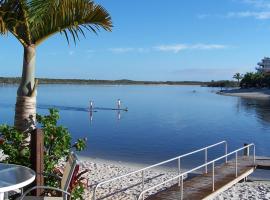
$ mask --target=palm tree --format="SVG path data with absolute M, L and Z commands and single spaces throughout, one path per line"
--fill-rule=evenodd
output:
M 5 35 L 10 32 L 22 45 L 24 49 L 22 77 L 17 93 L 14 125 L 19 131 L 28 132 L 35 127 L 36 109 L 36 95 L 37 81 L 35 78 L 35 69 L 36 47 L 50 37 L 57 33 L 60 33 L 66 37 L 68 44 L 71 37 L 75 44 L 79 39 L 79 35 L 85 36 L 85 32 L 88 31 L 96 33 L 101 28 L 107 31 L 111 31 L 112 25 L 110 14 L 101 6 L 95 3 L 91 0 L 0 0 L 0 34 Z
M 237 80 L 238 84 L 238 86 L 240 81 L 243 77 L 243 75 L 239 74 L 241 73 L 237 73 L 232 77 Z

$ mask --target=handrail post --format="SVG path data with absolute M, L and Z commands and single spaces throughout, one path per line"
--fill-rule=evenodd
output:
M 256 161 L 256 157 L 255 148 L 255 144 L 253 147 L 253 162 L 255 168 Z
M 249 144 L 245 143 L 244 142 L 244 147 L 246 147 L 244 150 L 244 156 L 249 156 L 249 152 L 250 148 L 249 149 Z
M 226 141 L 225 144 L 225 155 L 226 155 L 225 159 L 225 163 L 229 162 L 228 161 L 227 157 L 228 151 L 228 146 Z
M 178 159 L 178 175 L 182 174 L 181 173 L 181 165 L 180 156 Z M 178 185 L 179 187 L 181 183 L 181 179 L 179 176 L 178 181 Z
M 238 175 L 238 171 L 237 167 L 238 161 L 237 162 L 238 158 L 238 153 L 236 150 L 235 161 L 235 177 L 239 176 Z
M 142 170 L 142 192 L 144 189 L 144 170 Z M 144 192 L 142 198 L 144 200 Z
M 180 194 L 181 192 L 180 196 L 180 200 L 183 200 L 183 174 L 181 177 L 181 187 Z
M 98 185 L 94 188 L 93 194 L 93 198 L 91 199 L 96 200 L 96 192 Z
M 212 165 L 212 191 L 215 191 L 215 162 L 213 162 Z
M 206 157 L 208 157 L 207 153 L 208 155 L 207 149 L 206 147 L 205 152 L 205 165 L 207 162 L 208 158 Z M 206 164 L 205 168 L 205 172 L 207 175 L 208 169 L 207 168 L 208 166 Z

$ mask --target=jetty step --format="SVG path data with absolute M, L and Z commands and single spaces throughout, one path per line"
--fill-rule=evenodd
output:
M 256 156 L 256 161 L 257 169 L 259 169 L 270 170 L 270 157 L 268 157 Z
M 253 164 L 253 156 L 242 156 L 238 158 L 237 163 L 237 178 L 236 175 L 235 164 L 235 160 L 231 160 L 224 164 L 215 167 L 214 174 L 215 172 L 214 181 L 215 189 L 213 192 L 212 177 L 212 171 L 209 169 L 208 173 L 199 175 L 187 180 L 183 184 L 183 199 L 188 200 L 192 200 L 211 199 L 221 192 L 222 192 L 229 188 L 236 183 L 240 181 L 248 176 L 253 173 L 256 167 Z M 181 196 L 180 188 L 177 184 L 171 187 L 158 193 L 148 197 L 147 200 L 179 200 Z M 208 169 L 213 168 L 209 165 Z

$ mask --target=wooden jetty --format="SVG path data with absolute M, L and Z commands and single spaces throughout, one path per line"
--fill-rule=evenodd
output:
M 119 181 L 125 177 L 128 177 L 134 174 L 141 173 L 141 180 L 142 189 L 140 193 L 136 198 L 138 200 L 183 200 L 181 199 L 190 200 L 209 200 L 214 198 L 215 196 L 229 188 L 241 180 L 246 180 L 247 177 L 253 173 L 257 166 L 270 166 L 270 159 L 264 158 L 258 159 L 256 162 L 255 144 L 244 144 L 244 146 L 228 153 L 227 141 L 222 141 L 181 155 L 132 172 L 98 183 L 94 190 L 93 200 L 96 200 L 96 194 L 101 185 L 110 183 L 117 180 Z M 178 174 L 171 178 L 161 180 L 153 186 L 147 188 L 147 183 L 145 175 L 145 171 L 171 162 L 173 161 L 177 161 L 178 170 Z M 200 152 L 204 152 L 204 164 L 198 164 L 196 167 L 182 171 L 181 162 L 183 158 Z M 208 160 L 208 151 L 217 146 L 224 146 L 224 153 L 219 157 L 212 160 Z M 178 183 L 166 189 L 155 194 L 149 195 L 154 189 L 160 188 L 169 183 L 175 182 L 177 181 Z M 185 176 L 198 172 L 198 170 L 204 170 L 204 174 L 199 174 L 184 180 Z
M 270 170 L 270 157 L 266 157 L 258 156 L 256 158 L 256 167 L 257 169 Z
M 190 200 L 199 200 L 201 199 L 206 200 L 211 199 L 221 192 L 222 192 L 229 188 L 236 183 L 244 179 L 248 176 L 253 173 L 256 167 L 253 163 L 253 156 L 242 156 L 238 157 L 237 164 L 237 177 L 236 175 L 235 160 L 231 160 L 224 164 L 215 167 L 214 170 L 215 175 L 214 182 L 214 192 L 213 189 L 213 181 L 212 176 L 213 172 L 208 170 L 208 173 L 202 174 L 194 177 L 183 182 L 183 199 Z M 147 200 L 175 200 L 181 199 L 181 189 L 177 184 L 168 189 L 148 197 Z

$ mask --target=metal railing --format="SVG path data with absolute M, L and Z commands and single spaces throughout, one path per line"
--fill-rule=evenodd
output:
M 168 160 L 149 166 L 136 171 L 131 172 L 124 175 L 123 175 L 98 183 L 94 190 L 93 196 L 93 200 L 96 200 L 96 196 L 98 188 L 102 185 L 107 183 L 115 181 L 134 174 L 141 173 L 142 185 L 142 191 L 144 191 L 145 179 L 145 171 L 158 166 L 177 160 L 178 166 L 178 176 L 176 177 L 179 177 L 178 182 L 179 187 L 183 181 L 182 179 L 181 181 L 181 158 L 197 153 L 203 151 L 205 151 L 205 165 L 208 161 L 208 149 L 209 149 L 222 144 L 225 144 L 225 154 L 227 154 L 227 143 L 226 141 L 222 141 L 217 143 L 216 143 L 200 149 L 184 154 Z M 206 164 L 205 167 L 205 173 L 207 173 L 208 168 Z M 227 163 L 227 156 L 223 158 L 225 158 L 225 162 Z
M 139 200 L 141 199 L 144 200 L 145 193 L 150 191 L 158 187 L 177 179 L 179 179 L 181 180 L 180 197 L 181 200 L 183 199 L 183 180 L 184 176 L 199 169 L 207 166 L 211 164 L 212 164 L 212 191 L 215 191 L 215 164 L 216 162 L 225 158 L 227 163 L 227 157 L 231 155 L 235 154 L 235 177 L 238 177 L 238 152 L 243 150 L 247 148 L 247 152 L 249 152 L 250 147 L 253 146 L 253 164 L 255 167 L 255 161 L 256 157 L 255 150 L 255 144 L 251 143 L 251 144 L 245 146 L 229 153 L 227 153 L 224 155 L 220 157 L 192 169 L 165 181 L 161 183 L 142 191 L 139 196 L 138 199 Z

